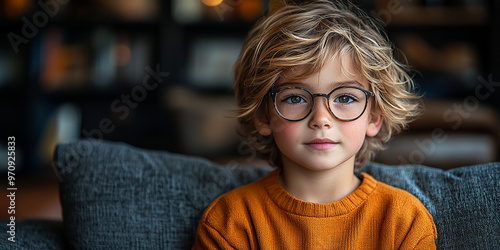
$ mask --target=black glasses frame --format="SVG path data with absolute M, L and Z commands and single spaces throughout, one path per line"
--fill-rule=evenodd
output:
M 272 97 L 275 109 L 278 114 L 284 119 L 288 121 L 300 121 L 306 118 L 311 113 L 315 106 L 315 97 L 324 97 L 328 100 L 326 105 L 331 115 L 337 119 L 341 121 L 353 121 L 357 119 L 364 114 L 368 103 L 369 98 L 375 94 L 371 91 L 369 91 L 359 87 L 353 86 L 345 86 L 337 87 L 327 94 L 323 94 L 319 93 L 313 94 L 312 92 L 305 88 L 293 86 L 291 87 L 287 87 L 272 91 L 267 93 Z M 336 116 L 331 109 L 330 104 L 330 97 L 333 92 L 337 90 L 343 88 L 352 88 L 360 90 L 364 92 L 366 96 L 366 99 L 363 110 L 357 117 L 350 119 L 342 119 Z M 289 119 L 282 115 L 277 106 L 276 101 L 276 97 L 278 93 L 287 89 L 299 89 L 303 90 L 307 92 L 311 95 L 313 102 L 312 106 L 308 113 L 304 117 L 300 119 Z

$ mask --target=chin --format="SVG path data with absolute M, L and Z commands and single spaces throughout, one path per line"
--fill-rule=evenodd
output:
M 289 164 L 299 166 L 308 170 L 317 172 L 326 171 L 342 168 L 349 168 L 354 170 L 354 166 L 355 158 L 354 156 L 346 159 L 344 158 L 340 159 L 330 155 L 328 156 L 325 155 L 321 156 L 315 155 L 317 156 L 313 156 L 307 155 L 309 156 L 299 156 L 295 159 L 284 156 L 282 160 L 283 160 L 283 165 L 285 166 Z
M 308 169 L 312 171 L 316 171 L 318 172 L 331 170 L 341 168 L 352 166 L 353 169 L 354 165 L 354 162 L 351 163 L 353 164 L 349 164 L 350 161 L 337 162 L 329 160 L 330 161 L 322 162 L 313 162 L 305 163 L 303 166 Z
M 342 168 L 350 168 L 354 169 L 354 157 L 352 157 L 348 159 L 334 159 L 332 161 L 330 157 L 330 159 L 326 159 L 320 162 L 314 162 L 316 163 L 309 165 L 311 166 L 310 170 L 322 171 L 335 169 Z

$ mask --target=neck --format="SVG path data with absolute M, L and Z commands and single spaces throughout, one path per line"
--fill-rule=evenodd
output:
M 359 186 L 361 182 L 354 174 L 354 161 L 351 165 L 349 161 L 332 169 L 319 171 L 315 171 L 299 166 L 295 166 L 288 164 L 284 166 L 280 179 L 281 186 L 289 193 L 293 196 L 301 200 L 308 202 L 325 204 L 337 201 L 347 196 L 356 190 Z

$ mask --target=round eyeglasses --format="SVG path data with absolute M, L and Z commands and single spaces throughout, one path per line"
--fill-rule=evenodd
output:
M 352 121 L 357 119 L 363 114 L 366 109 L 369 97 L 373 95 L 373 92 L 354 86 L 342 86 L 334 89 L 328 94 L 314 94 L 302 87 L 287 87 L 269 92 L 269 95 L 272 97 L 276 111 L 283 119 L 290 121 L 299 121 L 305 119 L 313 110 L 315 104 L 314 97 L 324 97 L 328 100 L 327 105 L 329 112 L 337 119 L 343 121 Z

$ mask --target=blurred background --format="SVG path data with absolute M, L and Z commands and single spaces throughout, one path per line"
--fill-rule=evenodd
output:
M 0 24 L 2 32 L 0 43 L 0 136 L 4 142 L 0 147 L 0 169 L 4 177 L 1 183 L 6 183 L 7 169 L 7 138 L 14 135 L 16 142 L 16 173 L 24 191 L 18 194 L 19 209 L 30 208 L 19 212 L 21 217 L 39 217 L 60 218 L 56 179 L 51 163 L 55 145 L 81 138 L 92 138 L 124 142 L 138 147 L 204 156 L 221 164 L 265 165 L 241 141 L 235 131 L 236 121 L 230 117 L 235 106 L 232 90 L 232 68 L 249 29 L 267 10 L 268 0 L 40 0 L 0 0 Z M 397 47 L 396 58 L 407 61 L 416 71 L 414 78 L 424 96 L 425 114 L 411 125 L 410 129 L 390 142 L 387 150 L 378 155 L 376 161 L 389 164 L 423 164 L 444 169 L 499 160 L 500 142 L 500 2 L 491 0 L 358 0 L 354 2 L 369 14 L 383 20 L 389 37 Z M 7 217 L 6 209 L 2 209 L 1 217 Z M 7 207 L 6 203 L 2 197 L 1 207 Z M 35 200 L 42 195 L 46 201 Z

